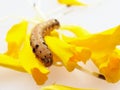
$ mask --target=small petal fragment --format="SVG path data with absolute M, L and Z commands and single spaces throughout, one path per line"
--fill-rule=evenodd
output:
M 99 63 L 100 66 L 99 67 L 100 72 L 104 75 L 107 81 L 110 82 L 114 83 L 120 80 L 120 50 L 116 49 L 108 58 L 106 62 L 104 62 L 101 64 Z
M 45 81 L 49 78 L 43 73 L 41 73 L 39 69 L 35 68 L 34 68 L 31 70 L 32 74 L 32 75 L 38 85 L 41 85 L 45 83 Z
M 79 26 L 71 25 L 63 25 L 65 26 L 61 26 L 60 30 L 67 30 L 73 33 L 78 37 L 83 37 L 90 34 L 88 31 L 83 28 Z
M 51 32 L 51 36 L 57 37 L 63 40 L 68 43 L 75 40 L 75 39 L 80 38 L 82 39 L 88 37 L 90 34 L 88 31 L 83 28 L 79 26 L 71 25 L 63 25 L 65 26 L 61 26 L 60 29 L 61 30 L 55 30 Z
M 81 6 L 86 5 L 78 0 L 58 0 L 58 1 L 60 4 L 71 5 Z
M 99 89 L 95 89 L 83 88 L 78 88 L 67 86 L 57 84 L 53 84 L 53 85 L 42 87 L 43 88 L 39 90 L 97 90 Z

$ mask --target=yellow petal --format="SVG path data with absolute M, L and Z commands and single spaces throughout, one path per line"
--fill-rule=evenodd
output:
M 50 86 L 41 87 L 43 88 L 39 90 L 97 90 L 99 89 L 94 89 L 82 88 L 78 88 L 67 86 L 56 84 L 52 84 L 54 85 L 48 85 Z
M 30 45 L 30 39 L 28 35 L 21 50 L 20 51 L 19 55 L 20 63 L 25 69 L 26 70 L 30 73 L 31 73 L 31 69 L 38 68 L 41 72 L 46 74 L 47 73 L 49 72 L 47 68 L 45 67 L 44 66 L 36 57 L 32 50 L 31 46 Z
M 99 69 L 99 70 L 105 77 L 108 82 L 117 82 L 120 78 L 120 54 L 119 54 L 114 51 L 117 45 L 120 45 L 120 25 L 117 26 L 100 33 L 94 34 L 92 34 L 85 38 L 79 38 L 74 41 L 71 41 L 70 43 L 71 45 L 75 45 L 77 46 L 89 48 L 91 50 L 92 54 L 91 58 L 92 60 Z
M 32 74 L 32 75 L 35 80 L 37 84 L 42 84 L 46 81 L 46 77 L 48 76 L 46 76 L 49 72 L 49 70 L 45 67 L 44 66 L 36 57 L 34 53 L 33 54 L 32 49 L 30 45 L 30 39 L 28 35 L 21 50 L 19 54 L 20 63 L 23 67 L 28 73 Z
M 111 34 L 110 35 L 108 31 L 108 34 L 101 33 L 89 35 L 89 37 L 83 38 L 84 39 L 79 38 L 71 42 L 71 44 L 79 46 L 87 47 L 88 48 L 94 53 L 101 53 L 99 52 L 104 53 L 109 53 L 113 51 L 111 50 L 114 50 L 117 44 L 118 46 L 120 42 L 120 36 L 119 38 L 120 34 L 120 26 L 116 27 L 118 28 L 114 27 L 117 28 L 113 30 L 115 31 Z
M 2 66 L 13 69 L 19 71 L 25 72 L 25 71 L 20 64 L 18 59 L 15 59 L 11 57 L 4 54 L 0 54 L 0 66 Z
M 90 33 L 81 27 L 80 26 L 70 25 L 63 25 L 65 26 L 61 26 L 60 29 L 61 30 L 53 30 L 50 35 L 56 37 L 57 37 L 69 43 L 69 42 L 73 41 L 77 38 L 79 37 L 82 38 L 87 38 L 85 37 L 90 35 Z
M 58 30 L 53 30 L 50 35 L 51 36 L 56 37 L 62 40 L 63 40 L 68 43 L 74 41 L 79 38 L 83 39 L 84 38 L 88 37 L 90 34 L 90 33 L 81 27 L 80 26 L 70 25 L 63 25 L 65 26 L 60 26 L 62 27 Z
M 105 35 L 106 33 L 106 35 L 110 34 L 110 35 L 114 33 L 117 28 L 118 30 L 119 26 L 120 25 L 113 27 L 109 29 L 102 32 L 100 33 Z
M 11 56 L 14 57 L 18 57 L 18 53 L 20 48 L 22 44 L 25 39 L 27 30 L 28 22 L 27 21 L 23 21 L 19 23 L 14 25 L 8 32 L 6 38 L 6 40 L 8 44 L 8 52 L 7 50 L 6 54 Z
M 90 34 L 88 31 L 83 28 L 79 26 L 71 25 L 63 25 L 65 26 L 61 26 L 60 29 L 61 30 L 67 30 L 73 33 L 78 37 L 83 37 Z
M 69 59 L 73 60 L 72 59 L 74 60 L 75 59 L 78 61 L 81 61 L 85 63 L 88 61 L 91 56 L 91 52 L 90 49 L 83 47 L 76 47 L 78 46 L 75 47 L 71 49 L 74 53 L 74 55 Z M 73 58 L 74 58 L 74 59 L 73 59 Z
M 80 48 L 72 46 L 69 44 L 55 37 L 46 36 L 45 39 L 46 42 L 48 46 L 55 55 L 58 56 L 61 61 L 62 63 L 63 61 L 63 63 L 67 69 L 68 71 L 72 71 L 76 66 L 77 62 L 81 60 L 82 62 L 82 59 L 84 63 L 85 62 L 88 60 L 85 60 L 89 58 L 91 54 L 89 50 L 88 49 Z
M 32 75 L 38 85 L 41 85 L 45 83 L 45 81 L 49 78 L 43 73 L 41 73 L 39 69 L 35 68 L 34 68 L 31 70 L 32 74 Z
M 20 44 L 21 46 L 21 44 L 25 38 L 26 36 L 26 34 L 28 23 L 27 21 L 23 21 L 19 23 L 14 25 L 8 32 L 6 37 L 6 41 L 9 43 L 17 43 L 15 44 L 19 46 Z
M 78 0 L 59 0 L 57 1 L 61 4 L 72 5 L 77 5 L 79 6 L 86 5 Z
M 62 40 L 65 40 L 63 41 L 70 43 L 68 42 L 74 41 L 77 37 L 73 32 L 66 30 L 58 30 L 51 32 L 51 35 L 50 36 L 56 37 Z
M 114 83 L 120 80 L 120 50 L 115 50 L 117 51 L 114 51 L 111 55 L 107 57 L 107 61 L 105 62 L 99 63 L 99 68 L 100 72 L 104 75 L 107 81 L 110 82 Z
M 27 24 L 29 24 L 25 21 L 24 21 L 20 22 L 21 23 L 15 25 L 8 31 L 7 35 L 6 40 L 8 43 L 8 50 L 4 55 L 0 55 L 1 59 L 0 64 L 3 66 L 11 68 L 17 70 L 22 71 L 22 68 L 25 72 L 26 71 L 31 74 L 32 74 L 32 75 L 35 80 L 37 84 L 43 84 L 47 79 L 47 75 L 49 71 L 46 67 L 43 66 L 41 62 L 37 61 L 39 60 L 37 59 L 32 51 L 32 48 L 30 46 L 30 41 L 29 36 L 26 35 L 27 29 Z

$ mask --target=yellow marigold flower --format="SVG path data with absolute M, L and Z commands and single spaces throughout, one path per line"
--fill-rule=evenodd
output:
M 59 0 L 57 1 L 61 4 L 71 5 L 75 5 L 77 6 L 86 5 L 78 0 Z
M 46 86 L 41 88 L 40 90 L 97 90 L 99 89 L 95 89 L 83 88 L 78 88 L 67 86 L 57 84 L 53 84 L 53 85 Z
M 45 67 L 44 67 L 42 63 L 39 62 L 32 51 L 32 48 L 30 46 L 30 40 L 28 35 L 27 34 L 27 27 L 28 23 L 27 21 L 23 21 L 18 24 L 14 25 L 8 32 L 6 38 L 6 40 L 8 44 L 8 51 L 4 54 L 0 54 L 0 65 L 12 68 L 13 69 L 21 71 L 25 71 L 31 74 L 32 74 L 32 75 L 35 80 L 37 84 L 42 84 L 47 80 L 47 76 L 46 76 L 49 72 L 49 70 Z

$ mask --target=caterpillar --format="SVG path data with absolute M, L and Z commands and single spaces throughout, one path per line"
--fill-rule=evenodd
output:
M 33 29 L 30 36 L 30 44 L 32 48 L 32 49 L 39 61 L 41 61 L 44 65 L 44 66 L 48 67 L 52 65 L 53 61 L 53 56 L 50 49 L 48 47 L 44 40 L 44 36 L 48 35 L 52 30 L 57 29 L 60 27 L 59 21 L 55 19 L 53 19 L 37 24 Z

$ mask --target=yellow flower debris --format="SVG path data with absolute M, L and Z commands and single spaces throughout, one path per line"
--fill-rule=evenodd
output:
M 70 5 L 74 5 L 79 6 L 86 5 L 78 0 L 59 0 L 57 1 L 61 4 Z
M 119 61 L 120 53 L 119 55 L 120 50 L 116 50 L 116 46 L 119 45 L 120 45 L 120 25 L 114 27 L 104 31 L 100 33 L 92 34 L 91 34 L 84 29 L 80 27 L 74 26 L 62 26 L 60 29 L 60 31 L 55 31 L 51 32 L 51 36 L 47 37 L 46 37 L 46 41 L 50 49 L 60 58 L 68 70 L 69 67 L 72 71 L 76 66 L 77 64 L 75 63 L 77 59 L 78 61 L 82 58 L 79 58 L 77 57 L 84 56 L 85 59 L 85 57 L 88 56 L 87 53 L 83 55 L 80 53 L 76 55 L 75 53 L 76 51 L 77 52 L 75 48 L 82 48 L 90 50 L 90 53 L 92 53 L 90 57 L 91 59 L 98 68 L 100 72 L 101 73 L 103 74 L 108 82 L 112 82 L 114 83 L 120 80 L 120 59 Z M 70 58 L 71 56 L 70 54 L 67 60 L 66 58 L 65 60 L 64 56 L 66 56 L 72 51 L 73 54 L 74 55 L 72 56 L 76 58 Z M 67 49 L 68 47 L 71 51 L 66 52 L 68 49 Z M 66 49 L 62 47 L 64 46 L 62 45 L 66 45 L 66 48 Z M 67 66 L 66 64 L 67 62 L 68 64 L 68 60 L 70 64 Z M 52 42 L 52 44 L 50 44 L 50 41 L 53 41 Z M 47 41 L 47 40 L 51 38 L 51 40 Z M 77 51 L 80 52 L 80 50 Z M 87 59 L 85 60 L 89 59 L 88 57 Z M 74 64 L 72 62 L 73 60 Z M 65 51 L 63 50 L 67 50 Z M 66 59 L 67 61 L 65 61 Z M 84 61 L 83 59 L 82 61 Z M 55 38 L 57 39 L 54 39 Z M 73 49 L 70 49 L 71 48 Z M 62 53 L 59 53 L 60 52 Z M 70 65 L 71 64 L 73 65 Z
M 18 56 L 19 51 L 23 42 L 25 39 L 27 31 L 28 22 L 26 21 L 22 21 L 22 22 L 15 25 L 8 31 L 6 36 L 6 40 L 8 44 L 8 51 L 5 53 L 10 56 L 15 57 L 17 58 Z
M 63 63 L 69 72 L 70 71 L 74 70 L 74 69 L 76 66 L 78 61 L 83 61 L 85 64 L 86 62 L 89 58 L 91 54 L 92 53 L 88 50 L 90 49 L 80 47 L 76 47 L 71 45 L 67 43 L 62 40 L 59 39 L 59 38 L 48 36 L 47 37 L 46 35 L 45 40 L 48 46 L 55 55 L 59 58 L 62 63 L 63 61 Z
M 99 89 L 95 89 L 83 88 L 77 88 L 63 85 L 55 84 L 47 86 L 41 88 L 40 90 L 97 90 Z
M 106 61 L 101 63 L 100 65 L 99 63 L 99 69 L 101 73 L 105 76 L 107 81 L 110 82 L 114 83 L 120 80 L 120 49 L 116 49 L 112 52 L 113 53 L 108 56 L 104 57 L 105 59 L 106 57 Z
M 68 25 L 67 26 L 63 26 L 58 30 L 53 30 L 49 36 L 45 36 L 45 40 L 47 44 L 49 49 L 52 51 L 53 57 L 54 62 L 61 61 L 68 71 L 73 71 L 76 67 L 78 62 L 82 62 L 86 63 L 90 58 L 98 68 L 100 72 L 104 75 L 107 81 L 110 82 L 114 83 L 120 80 L 120 50 L 115 47 L 119 45 L 120 45 L 120 25 L 119 25 L 108 30 L 106 30 L 100 33 L 94 34 L 92 34 L 88 32 L 84 29 L 78 26 Z M 30 36 L 27 32 L 28 23 L 27 21 L 23 21 L 13 26 L 8 32 L 6 36 L 6 40 L 8 44 L 8 49 L 5 53 L 1 53 L 0 56 L 0 65 L 6 67 L 16 70 L 20 71 L 27 72 L 32 75 L 35 80 L 37 84 L 44 84 L 47 79 L 47 74 L 48 76 L 49 71 L 35 56 L 30 45 Z
M 120 62 L 120 58 L 119 60 L 120 54 L 118 54 L 119 50 L 118 49 L 117 53 L 114 51 L 117 45 L 120 45 L 120 25 L 117 26 L 103 32 L 96 34 L 92 34 L 85 38 L 81 39 L 81 37 L 80 37 L 73 41 L 71 41 L 71 44 L 79 46 L 86 47 L 90 49 L 92 53 L 91 58 L 92 60 L 98 68 L 99 70 L 105 77 L 108 82 L 116 82 L 120 79 L 119 75 L 120 77 L 120 66 L 119 68 Z
M 32 48 L 30 46 L 30 42 L 29 35 L 27 35 L 27 31 L 28 23 L 27 21 L 23 21 L 19 23 L 14 25 L 8 32 L 6 38 L 6 40 L 8 44 L 8 48 L 7 52 L 6 52 L 2 54 L 0 54 L 0 65 L 11 68 L 15 70 L 27 72 L 32 75 L 35 80 L 37 84 L 41 84 L 45 83 L 45 82 L 47 79 L 47 75 L 49 72 L 49 70 L 40 63 L 32 51 Z

